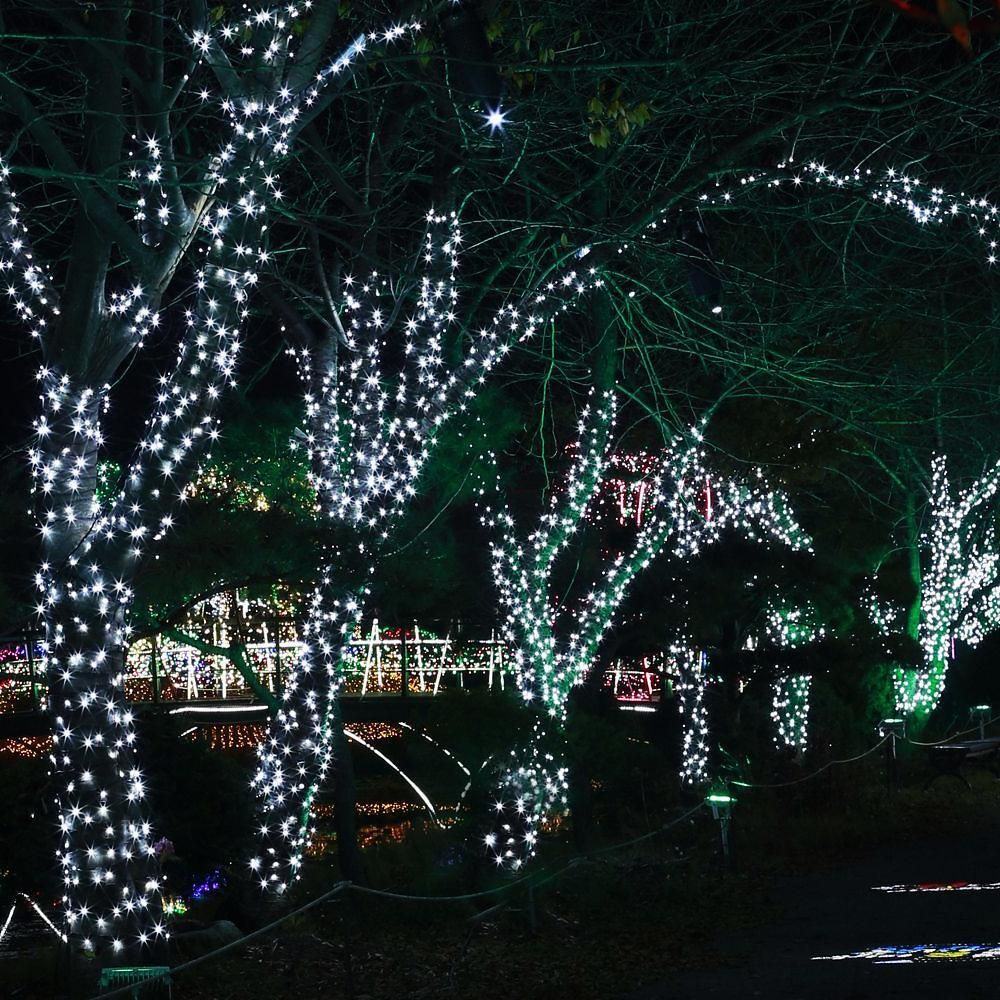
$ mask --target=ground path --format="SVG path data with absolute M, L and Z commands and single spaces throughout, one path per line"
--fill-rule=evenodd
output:
M 777 878 L 772 892 L 779 907 L 772 923 L 718 938 L 719 953 L 726 955 L 728 968 L 687 970 L 627 995 L 627 1000 L 708 1000 L 715 997 L 731 1000 L 759 997 L 777 1000 L 860 1000 L 890 998 L 949 1000 L 976 1000 L 1000 997 L 1000 958 L 973 960 L 967 957 L 938 957 L 905 964 L 881 964 L 868 958 L 814 962 L 814 956 L 841 955 L 888 946 L 1000 945 L 1000 890 L 891 893 L 871 891 L 874 885 L 965 882 L 980 883 L 1000 882 L 1000 829 L 986 833 L 978 822 L 973 833 L 878 850 L 861 860 L 838 864 L 822 872 Z

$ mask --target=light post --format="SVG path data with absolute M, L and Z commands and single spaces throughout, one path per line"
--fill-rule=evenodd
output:
M 894 792 L 898 786 L 896 740 L 905 738 L 906 723 L 904 718 L 886 718 L 879 723 L 878 732 L 880 736 L 886 739 L 886 775 L 887 787 L 890 792 Z
M 727 867 L 732 867 L 732 855 L 730 839 L 730 826 L 732 815 L 732 807 L 737 800 L 726 792 L 712 792 L 706 797 L 705 801 L 712 811 L 713 818 L 719 822 L 724 862 Z
M 991 706 L 987 704 L 974 705 L 970 710 L 971 719 L 978 725 L 980 741 L 985 739 L 985 726 L 990 721 L 991 711 Z

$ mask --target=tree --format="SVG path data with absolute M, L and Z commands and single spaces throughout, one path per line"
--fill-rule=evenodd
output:
M 283 197 L 276 169 L 318 102 L 336 91 L 369 43 L 394 41 L 416 25 L 358 38 L 332 62 L 324 54 L 333 21 L 327 16 L 311 17 L 297 46 L 293 28 L 304 8 L 294 5 L 231 24 L 213 24 L 197 5 L 192 54 L 177 53 L 166 41 L 163 13 L 105 4 L 82 11 L 57 6 L 39 11 L 72 41 L 76 64 L 40 80 L 28 64 L 21 83 L 5 72 L 0 89 L 9 114 L 21 120 L 24 149 L 0 166 L 0 267 L 13 308 L 41 351 L 39 414 L 30 456 L 43 555 L 37 579 L 53 715 L 65 912 L 74 945 L 104 961 L 141 953 L 167 934 L 160 912 L 158 875 L 133 713 L 122 700 L 123 657 L 137 568 L 171 528 L 180 495 L 217 433 L 217 403 L 234 383 L 250 295 L 269 260 L 267 211 Z M 109 500 L 97 499 L 97 475 L 111 386 L 143 344 L 157 339 L 161 328 L 177 338 L 177 357 L 157 384 L 134 456 Z M 45 163 L 45 185 L 60 183 L 70 195 L 48 207 L 29 189 L 24 213 L 52 232 L 33 243 L 10 183 L 19 170 L 31 176 L 35 157 Z M 81 130 L 65 132 L 35 106 L 76 109 Z M 119 198 L 133 209 L 134 225 L 119 211 Z M 127 140 L 128 117 L 136 122 L 137 140 Z M 63 238 L 70 249 L 60 258 L 56 249 Z M 52 265 L 40 262 L 52 250 Z
M 496 290 L 476 288 L 470 308 L 460 303 L 457 271 L 463 235 L 456 214 L 431 210 L 416 267 L 419 277 L 408 273 L 393 281 L 381 274 L 343 277 L 343 298 L 324 324 L 308 323 L 290 307 L 280 307 L 305 394 L 305 446 L 317 502 L 327 529 L 321 535 L 316 585 L 310 594 L 303 634 L 305 650 L 290 674 L 253 782 L 262 798 L 261 850 L 250 864 L 263 887 L 283 894 L 298 877 L 311 832 L 311 803 L 330 770 L 343 731 L 337 701 L 343 652 L 365 608 L 371 580 L 379 574 L 386 547 L 394 539 L 446 421 L 458 423 L 490 371 L 517 341 L 528 339 L 580 294 L 602 282 L 592 269 L 571 270 L 533 282 L 526 293 L 504 295 L 492 319 L 475 332 L 476 304 Z M 337 800 L 338 822 L 347 822 L 354 803 L 344 795 Z M 351 829 L 341 826 L 342 844 L 351 838 Z
M 547 725 L 561 731 L 566 719 L 570 692 L 593 669 L 598 649 L 634 578 L 671 542 L 675 552 L 690 558 L 734 528 L 758 541 L 771 537 L 793 547 L 808 547 L 808 540 L 787 508 L 785 498 L 768 490 L 765 484 L 712 479 L 705 470 L 700 428 L 691 440 L 679 439 L 661 453 L 649 478 L 645 519 L 627 549 L 604 564 L 597 584 L 575 603 L 555 589 L 554 571 L 558 556 L 573 543 L 609 467 L 616 402 L 613 390 L 582 411 L 575 454 L 564 491 L 554 492 L 537 528 L 522 541 L 509 508 L 484 507 L 483 520 L 493 535 L 491 543 L 493 575 L 504 617 L 504 633 L 512 647 L 515 677 L 521 697 L 536 714 L 528 747 L 511 750 L 511 762 L 502 771 L 493 828 L 485 841 L 497 865 L 518 868 L 535 853 L 538 827 L 557 804 L 566 802 L 567 770 Z M 690 773 L 691 780 L 702 777 L 700 769 Z
M 974 646 L 1000 626 L 1000 553 L 997 546 L 996 497 L 1000 479 L 1000 462 L 995 463 L 967 487 L 956 492 L 951 485 L 945 456 L 937 456 L 932 463 L 932 481 L 929 502 L 929 528 L 922 534 L 920 549 L 926 563 L 915 604 L 915 628 L 923 662 L 916 671 L 897 666 L 894 677 L 898 710 L 924 714 L 935 707 L 942 694 L 955 638 Z M 875 623 L 886 636 L 903 627 L 909 634 L 914 616 L 899 606 L 871 597 L 870 609 Z

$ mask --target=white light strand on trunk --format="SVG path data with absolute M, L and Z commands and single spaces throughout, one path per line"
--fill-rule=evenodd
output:
M 924 659 L 923 676 L 919 678 L 914 697 L 915 705 L 928 710 L 936 705 L 943 690 L 953 636 L 973 646 L 1000 625 L 998 593 L 1000 586 L 1000 553 L 997 546 L 996 501 L 1000 472 L 1000 461 L 966 488 L 954 493 L 949 478 L 944 455 L 933 458 L 930 503 L 930 527 L 922 539 L 931 559 L 922 583 L 920 643 Z
M 946 456 L 940 455 L 932 459 L 929 505 L 929 527 L 919 539 L 927 565 L 921 583 L 918 639 L 923 661 L 919 668 L 894 667 L 894 683 L 897 712 L 926 713 L 935 707 L 943 692 L 955 638 L 974 646 L 1000 627 L 1000 550 L 997 538 L 997 495 L 1000 484 L 1000 461 L 995 464 L 963 490 L 954 491 L 948 474 Z M 897 635 L 905 625 L 904 608 L 867 594 L 867 609 L 874 625 L 885 636 Z
M 809 696 L 812 682 L 811 674 L 777 676 L 772 685 L 773 692 L 771 718 L 775 725 L 774 741 L 777 748 L 805 751 L 808 741 Z M 777 601 L 767 605 L 764 629 L 765 636 L 772 644 L 787 648 L 796 648 L 807 645 L 825 637 L 825 627 L 820 623 L 816 608 L 811 602 L 797 606 L 789 606 Z
M 524 296 L 512 296 L 484 327 L 474 330 L 460 303 L 458 272 L 463 235 L 457 214 L 430 211 L 415 277 L 394 280 L 377 273 L 344 277 L 341 308 L 343 339 L 286 328 L 305 394 L 305 447 L 322 518 L 352 542 L 326 541 L 322 547 L 323 575 L 310 607 L 305 655 L 290 671 L 281 705 L 252 783 L 261 799 L 260 851 L 249 863 L 262 889 L 284 893 L 298 876 L 312 834 L 311 809 L 314 796 L 336 762 L 332 761 L 330 721 L 341 684 L 341 655 L 363 610 L 368 591 L 362 582 L 376 573 L 381 552 L 417 491 L 417 481 L 436 445 L 442 423 L 463 416 L 487 376 L 515 344 L 533 336 L 543 324 L 568 309 L 573 299 L 604 283 L 594 268 L 571 268 Z M 448 341 L 463 343 L 462 359 L 450 368 L 444 358 Z
M 789 749 L 799 752 L 805 751 L 808 743 L 808 725 L 809 701 L 812 679 L 811 675 L 789 675 L 774 680 L 771 718 L 775 726 L 775 744 L 778 749 Z
M 710 748 L 708 714 L 705 698 L 708 681 L 708 666 L 706 654 L 689 646 L 675 644 L 670 651 L 677 664 L 679 673 L 677 685 L 678 707 L 682 720 L 682 733 L 680 781 L 688 786 L 698 786 L 707 784 L 710 778 L 709 765 Z
M 264 242 L 266 211 L 283 197 L 274 167 L 287 150 L 303 108 L 312 104 L 329 79 L 347 70 L 366 44 L 360 38 L 300 92 L 281 86 L 275 95 L 228 94 L 220 102 L 231 132 L 205 176 L 201 218 L 177 218 L 188 211 L 181 200 L 175 216 L 164 188 L 166 137 L 148 137 L 131 178 L 138 191 L 135 218 L 146 245 L 157 245 L 156 229 L 187 224 L 193 252 L 202 254 L 174 370 L 163 376 L 146 432 L 121 487 L 106 504 L 96 500 L 97 459 L 103 440 L 99 418 L 109 399 L 107 385 L 92 385 L 48 362 L 40 370 L 41 410 L 30 455 L 45 559 L 36 577 L 46 629 L 46 663 L 55 720 L 53 761 L 59 780 L 60 846 L 66 920 L 73 938 L 87 952 L 134 953 L 167 935 L 159 900 L 160 883 L 145 806 L 145 782 L 135 760 L 134 719 L 123 700 L 123 656 L 133 579 L 140 557 L 173 526 L 172 512 L 192 474 L 194 454 L 218 434 L 214 409 L 223 392 L 234 384 L 242 324 L 258 269 L 269 261 Z M 63 320 L 49 274 L 35 262 L 9 183 L 10 167 L 0 160 L 0 272 L 16 314 L 45 352 L 51 330 Z M 125 291 L 111 293 L 105 311 L 108 339 L 128 350 L 137 348 L 160 323 L 156 292 L 137 280 Z M 242 45 L 241 54 L 276 66 L 289 56 L 285 16 L 270 14 L 255 17 L 255 46 Z M 418 25 L 391 28 L 376 39 L 389 42 Z M 209 54 L 214 43 L 206 36 L 196 39 L 197 50 Z

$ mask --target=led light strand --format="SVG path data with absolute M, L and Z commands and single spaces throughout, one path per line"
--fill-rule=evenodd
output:
M 772 699 L 771 720 L 775 724 L 774 739 L 777 748 L 804 752 L 808 743 L 808 727 L 809 701 L 812 682 L 811 674 L 778 676 L 772 684 Z M 769 602 L 765 613 L 764 634 L 769 643 L 786 648 L 795 648 L 810 644 L 824 637 L 827 631 L 819 621 L 816 607 L 811 602 L 800 606 L 787 606 L 779 601 Z
M 95 500 L 98 455 L 104 442 L 101 419 L 109 400 L 109 387 L 47 363 L 39 370 L 41 407 L 30 457 L 45 559 L 36 577 L 46 629 L 45 660 L 56 732 L 52 760 L 59 777 L 60 847 L 66 916 L 74 941 L 86 951 L 133 951 L 168 936 L 162 920 L 150 824 L 144 814 L 145 782 L 136 761 L 134 720 L 123 699 L 123 647 L 127 639 L 133 579 L 140 557 L 169 530 L 197 454 L 219 434 L 214 411 L 222 393 L 233 386 L 249 294 L 269 257 L 264 243 L 267 207 L 283 198 L 273 164 L 286 154 L 305 107 L 313 103 L 328 78 L 345 71 L 365 47 L 355 43 L 302 91 L 280 87 L 274 99 L 246 96 L 241 83 L 220 101 L 231 135 L 211 161 L 197 210 L 188 210 L 180 196 L 167 136 L 143 137 L 129 178 L 138 192 L 134 219 L 146 246 L 157 247 L 168 229 L 177 237 L 157 262 L 169 277 L 184 251 L 203 256 L 173 371 L 162 377 L 152 413 L 134 459 L 117 489 L 106 501 Z M 10 167 L 0 160 L 0 272 L 15 314 L 44 351 L 50 344 L 49 331 L 65 320 L 47 271 L 36 263 L 9 181 Z M 124 352 L 140 347 L 161 322 L 156 284 L 134 281 L 108 298 L 104 334 Z M 263 54 L 279 76 L 289 37 L 282 18 L 264 19 L 254 44 L 268 38 Z M 389 42 L 416 24 L 384 34 Z
M 1000 239 L 1000 208 L 985 196 L 963 192 L 953 193 L 927 183 L 909 172 L 890 168 L 882 171 L 860 166 L 837 171 L 816 160 L 798 165 L 789 157 L 774 167 L 745 173 L 728 181 L 720 179 L 712 191 L 700 193 L 697 203 L 721 208 L 737 203 L 746 196 L 768 190 L 801 191 L 811 186 L 857 194 L 884 209 L 903 212 L 920 226 L 941 225 L 960 219 L 966 221 L 985 245 L 985 262 L 991 266 L 997 264 Z
M 678 695 L 678 708 L 682 718 L 682 752 L 680 778 L 682 783 L 689 786 L 706 785 L 710 779 L 709 760 L 710 749 L 708 716 L 705 695 L 708 681 L 707 670 L 707 657 L 704 651 L 697 651 L 686 645 L 675 644 L 671 649 L 680 670 L 676 687 Z
M 801 752 L 806 750 L 808 742 L 808 724 L 809 702 L 812 679 L 811 675 L 793 675 L 779 678 L 773 683 L 773 693 L 771 718 L 775 725 L 775 744 L 780 749 L 786 748 Z
M 303 637 L 305 651 L 287 675 L 283 699 L 252 783 L 261 800 L 260 849 L 249 863 L 261 887 L 282 894 L 297 877 L 312 835 L 311 806 L 333 763 L 330 724 L 344 679 L 345 655 L 369 593 L 364 581 L 374 574 L 382 551 L 416 493 L 416 483 L 437 442 L 442 423 L 463 416 L 488 374 L 517 342 L 530 338 L 547 322 L 568 309 L 574 299 L 604 282 L 595 269 L 573 267 L 524 295 L 511 296 L 485 326 L 473 332 L 460 306 L 457 273 L 463 235 L 457 214 L 430 211 L 414 280 L 394 284 L 378 273 L 343 278 L 342 326 L 346 357 L 342 362 L 338 337 L 317 338 L 298 329 L 285 330 L 305 393 L 304 445 L 321 515 L 327 523 L 347 528 L 353 549 L 329 539 L 322 545 L 320 581 L 311 597 Z M 446 339 L 464 343 L 464 356 L 453 368 L 445 364 Z M 386 362 L 387 354 L 402 347 L 402 364 Z
M 940 455 L 932 459 L 929 528 L 919 540 L 928 562 L 921 584 L 918 638 L 924 663 L 917 670 L 896 666 L 893 672 L 897 711 L 924 714 L 935 707 L 943 691 L 955 638 L 974 646 L 1000 627 L 1000 557 L 994 527 L 997 494 L 1000 483 L 1000 460 L 964 489 L 954 491 L 948 474 L 946 456 Z M 867 604 L 872 621 L 885 636 L 898 632 L 906 622 L 902 607 L 883 602 L 869 592 Z
M 483 504 L 482 522 L 490 530 L 493 576 L 505 617 L 503 630 L 513 650 L 513 671 L 523 701 L 539 710 L 527 747 L 512 753 L 514 763 L 502 771 L 494 825 L 485 842 L 498 865 L 518 868 L 535 853 L 538 827 L 554 806 L 565 801 L 567 771 L 556 753 L 545 747 L 551 736 L 542 718 L 550 719 L 558 732 L 565 721 L 569 692 L 592 666 L 600 644 L 634 577 L 671 542 L 676 553 L 688 557 L 720 539 L 726 530 L 737 530 L 752 539 L 774 538 L 794 548 L 809 548 L 809 540 L 789 511 L 784 497 L 768 489 L 759 470 L 750 484 L 734 479 L 710 479 L 704 464 L 701 428 L 665 449 L 647 480 L 649 495 L 645 516 L 627 551 L 608 561 L 599 583 L 573 606 L 554 600 L 552 574 L 557 556 L 570 545 L 597 494 L 610 463 L 609 452 L 617 405 L 614 391 L 605 391 L 596 406 L 592 398 L 581 414 L 575 452 L 564 491 L 554 492 L 537 528 L 522 542 L 508 507 Z M 692 746 L 701 747 L 707 730 L 698 693 L 690 706 Z M 684 773 L 684 780 L 701 780 L 703 768 L 696 764 Z M 713 482 L 711 503 L 704 502 L 705 483 Z

